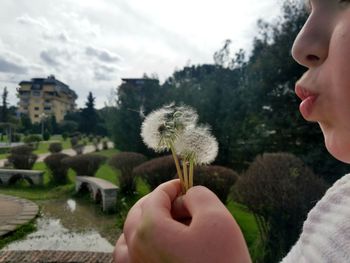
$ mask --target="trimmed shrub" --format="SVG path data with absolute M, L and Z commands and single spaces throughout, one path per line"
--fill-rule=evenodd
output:
M 75 136 L 74 136 L 70 138 L 71 147 L 74 148 L 77 144 L 78 146 L 79 141 L 79 138 Z
M 120 191 L 124 194 L 128 195 L 129 194 L 133 194 L 136 190 L 136 181 L 134 176 L 132 172 L 135 167 L 146 161 L 146 157 L 140 153 L 130 152 L 122 152 L 112 156 L 109 160 L 108 163 L 110 166 L 121 171 L 119 179 L 119 183 Z
M 99 150 L 99 141 L 96 139 L 98 138 L 94 138 L 92 142 L 95 148 L 95 151 L 98 152 Z
M 62 153 L 58 153 L 56 152 L 46 157 L 44 160 L 45 165 L 47 166 L 51 173 L 53 183 L 58 184 L 66 184 L 68 181 L 67 173 L 68 173 L 68 166 L 63 164 L 62 160 L 68 157 L 69 157 L 69 155 Z
M 51 135 L 50 134 L 48 130 L 45 130 L 43 134 L 43 139 L 44 141 L 48 141 L 49 140 Z
M 89 176 L 93 177 L 99 168 L 105 161 L 107 158 L 103 156 L 95 154 L 85 154 L 83 155 L 78 155 L 71 157 L 66 158 L 62 160 L 62 163 L 75 171 L 78 176 Z
M 63 140 L 64 140 L 65 142 L 68 137 L 68 133 L 67 132 L 63 132 L 62 135 Z
M 194 168 L 194 185 L 201 185 L 205 186 L 214 192 L 225 205 L 227 202 L 227 198 L 229 194 L 232 187 L 237 180 L 239 174 L 231 169 L 221 166 L 207 165 L 209 166 L 198 166 Z
M 102 143 L 102 149 L 104 150 L 108 150 L 109 146 L 108 148 L 108 140 L 103 140 Z
M 240 202 L 246 205 L 255 215 L 262 240 L 265 245 L 264 254 L 264 262 L 276 262 L 280 260 L 297 240 L 301 231 L 302 225 L 309 211 L 322 196 L 327 188 L 325 182 L 314 174 L 301 160 L 292 154 L 284 153 L 267 153 L 257 157 L 244 174 L 240 177 L 235 186 L 234 197 Z
M 78 139 L 79 140 L 80 140 L 82 136 L 80 132 L 77 131 L 72 133 L 69 135 L 72 139 L 72 137 L 77 137 Z
M 38 149 L 39 144 L 42 139 L 41 136 L 33 134 L 31 135 L 29 135 L 25 137 L 23 141 L 27 144 L 34 148 L 34 149 Z
M 162 183 L 175 178 L 176 176 L 176 167 L 172 155 L 168 155 L 166 156 L 158 157 L 143 163 L 140 165 L 134 168 L 133 172 L 135 176 L 139 176 L 143 178 L 150 187 L 152 191 L 153 190 Z
M 49 152 L 53 153 L 57 153 L 61 152 L 63 148 L 61 143 L 57 142 L 52 142 L 54 143 L 50 143 L 49 147 L 48 151 L 49 149 Z
M 33 166 L 38 157 L 37 155 L 32 153 L 33 149 L 30 145 L 23 145 L 14 147 L 10 150 L 10 154 L 7 159 L 12 164 L 15 169 L 32 169 Z
M 84 151 L 85 146 L 83 145 L 85 144 L 76 144 L 78 145 L 74 145 L 73 148 L 73 149 L 76 153 L 76 155 L 82 155 Z
M 21 135 L 18 133 L 13 133 L 11 137 L 11 142 L 20 142 L 21 138 Z
M 0 147 L 0 154 L 6 154 L 10 152 L 11 148 L 12 147 L 6 146 L 2 146 L 4 147 Z

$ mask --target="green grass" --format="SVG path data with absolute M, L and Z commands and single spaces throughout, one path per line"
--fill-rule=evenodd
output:
M 260 257 L 263 248 L 259 236 L 259 232 L 257 224 L 254 215 L 248 211 L 246 207 L 229 199 L 227 205 L 228 210 L 229 210 L 237 222 L 241 229 L 248 246 L 252 259 L 256 259 Z
M 94 153 L 98 154 L 108 157 L 108 158 L 114 155 L 115 154 L 119 153 L 120 151 L 116 149 L 107 149 L 109 150 L 104 150 L 97 152 Z
M 68 174 L 69 183 L 65 185 L 60 186 L 52 185 L 50 182 L 50 173 L 46 166 L 43 162 L 38 162 L 34 164 L 33 170 L 40 170 L 45 171 L 44 176 L 44 186 L 31 186 L 27 184 L 23 184 L 11 186 L 0 186 L 0 193 L 17 196 L 28 199 L 33 200 L 42 200 L 55 199 L 59 198 L 68 197 L 74 194 L 75 187 L 74 183 L 76 174 L 73 170 L 69 169 Z M 118 178 L 118 171 L 113 170 L 111 167 L 104 163 L 99 169 L 96 174 L 96 178 L 97 177 L 104 179 L 118 185 L 117 176 Z M 97 152 L 100 154 L 105 155 L 112 155 L 118 151 L 114 149 L 109 149 L 109 150 Z
M 36 230 L 35 219 L 32 220 L 26 224 L 22 225 L 13 232 L 11 232 L 11 233 L 1 237 L 0 242 L 0 250 L 5 246 L 10 243 L 14 241 L 19 240 L 24 238 L 30 233 Z
M 71 148 L 71 144 L 69 139 L 63 140 L 62 136 L 60 135 L 52 135 L 48 141 L 42 141 L 39 143 L 38 150 L 37 148 L 34 152 L 35 154 L 39 154 L 48 153 L 49 151 L 49 145 L 54 142 L 59 142 L 62 144 L 62 148 L 64 149 L 68 149 Z M 2 153 L 4 154 L 0 154 L 0 159 L 6 159 L 9 154 L 7 153 Z M 86 141 L 88 146 L 89 144 L 90 146 L 91 142 L 88 142 L 85 138 L 85 143 Z M 112 150 L 111 153 L 104 153 L 107 155 L 112 153 Z M 78 143 L 83 143 L 83 140 L 82 140 Z

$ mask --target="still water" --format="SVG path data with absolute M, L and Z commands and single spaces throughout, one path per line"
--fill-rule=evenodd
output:
M 67 199 L 65 200 L 54 200 L 37 202 L 41 208 L 41 216 L 37 220 L 37 231 L 30 234 L 23 240 L 13 242 L 3 249 L 6 250 L 56 250 L 112 252 L 114 245 L 120 234 L 120 230 L 115 227 L 116 222 L 115 215 L 107 215 L 102 213 L 100 207 L 86 200 L 81 200 Z

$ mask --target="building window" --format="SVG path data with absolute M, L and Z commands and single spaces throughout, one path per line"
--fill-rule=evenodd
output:
M 32 91 L 32 96 L 41 96 L 41 92 L 39 91 Z
M 34 108 L 35 111 L 39 111 L 40 108 L 38 107 L 34 107 Z
M 35 118 L 39 118 L 39 115 L 37 114 L 34 115 Z
M 51 109 L 51 107 L 44 107 L 45 112 L 46 111 L 50 111 Z

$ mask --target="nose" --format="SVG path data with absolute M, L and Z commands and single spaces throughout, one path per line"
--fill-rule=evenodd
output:
M 323 61 L 327 58 L 328 54 L 329 40 L 329 24 L 325 23 L 326 19 L 322 18 L 316 14 L 311 14 L 296 38 L 293 45 L 292 50 L 292 55 L 295 60 L 300 64 L 308 68 L 315 67 L 323 63 Z

